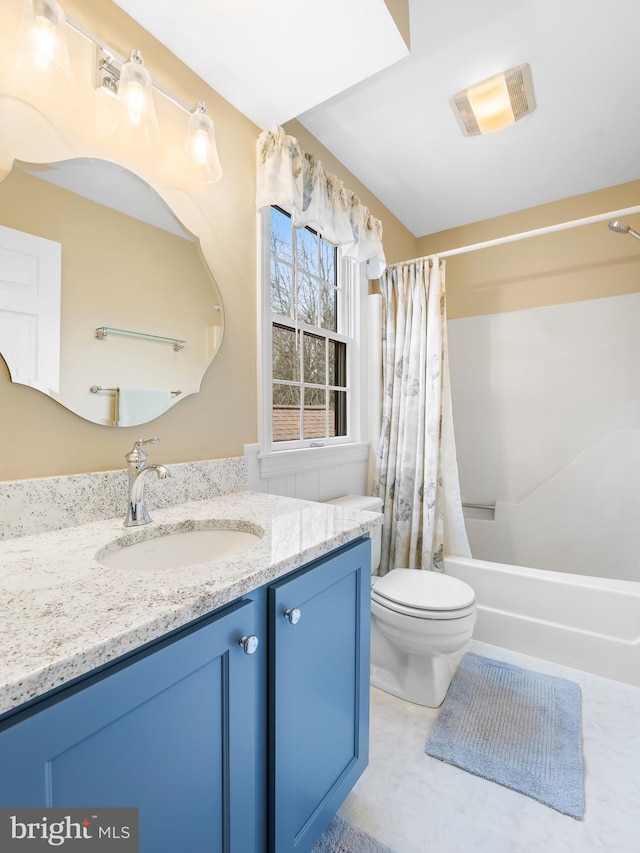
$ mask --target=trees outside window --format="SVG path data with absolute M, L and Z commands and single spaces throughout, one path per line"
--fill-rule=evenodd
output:
M 308 445 L 312 442 L 334 443 L 348 439 L 353 392 L 349 380 L 350 361 L 353 357 L 353 335 L 351 327 L 352 301 L 343 278 L 339 249 L 310 228 L 293 229 L 288 213 L 277 207 L 271 207 L 269 225 L 271 372 L 272 395 L 271 416 L 271 440 L 275 450 Z

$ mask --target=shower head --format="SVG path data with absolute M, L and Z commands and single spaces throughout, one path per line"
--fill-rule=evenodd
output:
M 614 221 L 609 221 L 608 226 L 609 229 L 617 233 L 627 234 L 630 230 L 630 227 L 627 225 L 617 220 L 612 220 Z
M 640 240 L 640 234 L 632 229 L 627 225 L 617 220 L 612 220 L 614 221 L 609 221 L 608 226 L 609 229 L 617 233 L 624 234 L 630 234 L 636 238 Z

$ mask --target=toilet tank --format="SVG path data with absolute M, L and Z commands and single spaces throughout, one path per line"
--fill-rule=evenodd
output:
M 325 502 L 329 504 L 345 506 L 350 509 L 355 509 L 381 513 L 383 502 L 381 498 L 371 496 L 351 495 L 347 495 Z M 371 574 L 373 575 L 379 567 L 381 555 L 381 545 L 382 527 L 378 526 L 374 530 L 370 531 L 371 541 Z

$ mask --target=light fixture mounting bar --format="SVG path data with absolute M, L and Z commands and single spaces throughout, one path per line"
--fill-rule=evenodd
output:
M 97 47 L 97 55 L 96 84 L 97 88 L 104 88 L 113 92 L 117 91 L 117 85 L 120 74 L 120 70 L 126 59 L 103 41 L 88 30 L 82 25 L 67 16 L 66 23 Z M 193 111 L 193 107 L 188 106 L 160 84 L 152 80 L 152 87 L 182 110 L 190 115 Z M 106 82 L 107 77 L 109 82 Z
M 101 47 L 97 46 L 96 75 L 95 85 L 98 90 L 103 89 L 115 95 L 117 92 L 123 61 L 107 52 Z

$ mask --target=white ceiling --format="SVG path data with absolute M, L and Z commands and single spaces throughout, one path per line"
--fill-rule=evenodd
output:
M 114 0 L 117 4 L 141 24 L 218 92 L 264 130 L 283 123 L 409 54 L 408 48 L 397 29 L 384 0 L 323 0 L 319 4 L 297 0 L 181 0 L 177 10 L 175 0 Z
M 202 76 L 213 87 L 262 127 L 273 124 L 259 119 L 247 93 L 268 105 L 267 113 L 281 123 L 295 116 L 417 236 L 640 178 L 640 0 L 410 0 L 411 53 L 403 58 L 401 38 L 393 26 L 387 28 L 388 45 L 377 72 L 361 57 L 380 51 L 369 39 L 369 25 L 379 42 L 389 23 L 380 0 L 328 0 L 316 5 L 289 0 L 291 15 L 281 18 L 286 0 L 181 0 L 178 26 L 172 1 L 116 0 L 126 10 Z M 530 63 L 537 110 L 508 129 L 488 136 L 463 137 L 451 109 L 448 97 L 469 85 L 523 62 Z M 292 94 L 285 82 L 293 77 L 312 100 L 300 108 L 300 92 Z M 227 43 L 230 49 L 223 62 L 210 61 L 217 51 L 211 40 Z M 311 86 L 315 82 L 331 76 L 330 96 Z M 311 24 L 299 17 L 304 7 L 312 7 L 316 20 Z M 264 43 L 267 59 L 254 60 L 255 45 Z M 350 10 L 357 21 L 346 29 L 340 24 Z M 229 8 L 236 10 L 231 26 Z

